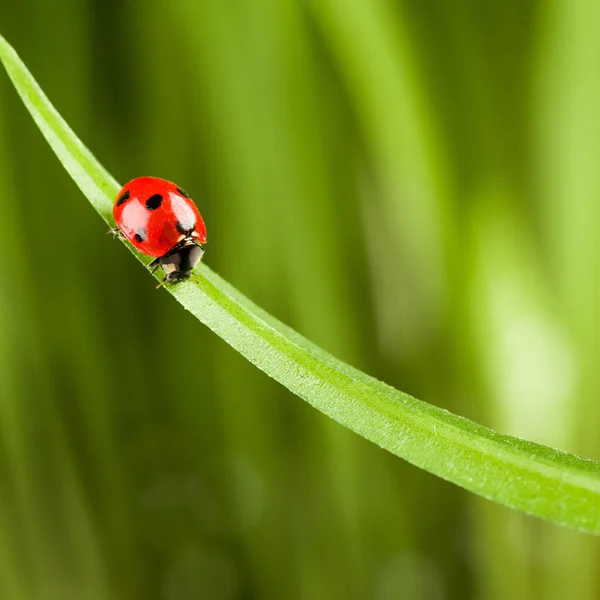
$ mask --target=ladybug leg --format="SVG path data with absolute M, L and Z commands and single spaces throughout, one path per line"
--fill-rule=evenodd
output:
M 158 289 L 163 286 L 163 285 L 169 281 L 169 280 L 168 276 L 165 276 L 163 280 L 156 286 L 156 289 Z
M 151 274 L 154 274 L 159 267 L 160 267 L 160 263 L 159 260 L 161 257 L 158 258 L 152 261 L 148 264 L 148 267 L 151 268 Z
M 107 230 L 107 235 L 111 233 L 114 237 L 118 237 L 120 239 L 124 239 L 124 237 L 123 235 L 119 229 L 115 227 L 116 228 L 109 228 L 108 232 Z

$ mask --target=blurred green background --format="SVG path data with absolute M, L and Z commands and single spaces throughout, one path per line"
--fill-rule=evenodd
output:
M 600 248 L 600 35 L 600 3 L 563 0 L 403 0 L 0 0 L 0 28 L 70 125 L 120 183 L 144 174 L 171 179 L 192 193 L 209 227 L 206 262 L 257 303 L 345 361 L 411 394 L 505 432 L 599 458 L 598 282 L 595 267 Z M 161 291 L 121 244 L 105 235 L 106 228 L 56 160 L 3 73 L 0 77 L 0 365 L 0 599 L 193 599 L 599 599 L 599 540 L 501 508 L 412 467 L 334 423 L 260 373 Z

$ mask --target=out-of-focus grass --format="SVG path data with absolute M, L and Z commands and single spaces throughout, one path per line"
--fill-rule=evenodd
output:
M 572 354 L 576 388 L 549 411 L 566 415 L 558 438 L 543 441 L 596 456 L 595 429 L 596 393 L 593 249 L 595 178 L 593 143 L 598 120 L 594 109 L 595 9 L 591 4 L 493 2 L 370 3 L 387 21 L 356 20 L 357 5 L 238 2 L 165 3 L 67 2 L 59 10 L 41 0 L 3 6 L 3 28 L 68 120 L 120 180 L 146 173 L 163 175 L 192 189 L 211 228 L 210 263 L 266 308 L 341 357 L 424 399 L 447 398 L 447 407 L 508 431 L 525 409 L 489 386 L 498 365 L 495 335 L 481 352 L 481 332 L 510 330 L 510 321 L 492 323 L 482 280 L 494 282 L 493 247 L 523 248 L 529 259 L 511 258 L 510 288 L 560 334 Z M 575 589 L 578 598 L 596 597 L 597 540 L 554 528 L 466 496 L 440 481 L 402 465 L 296 402 L 282 401 L 283 392 L 205 331 L 194 333 L 195 352 L 177 353 L 178 382 L 156 375 L 156 349 L 166 351 L 192 328 L 191 319 L 150 288 L 143 272 L 114 245 L 61 171 L 0 77 L 2 140 L 1 186 L 16 214 L 0 222 L 0 244 L 13 289 L 3 305 L 1 349 L 11 366 L 2 380 L 2 594 L 17 598 L 115 597 L 147 598 L 238 597 L 430 597 L 562 598 Z M 383 165 L 375 149 L 405 92 L 419 94 L 407 118 L 442 136 L 439 154 L 449 165 L 443 181 L 425 181 L 426 188 L 447 195 L 453 227 L 440 233 L 455 255 L 446 274 L 427 270 L 420 255 L 399 253 L 412 239 L 411 205 L 402 190 L 415 158 L 392 140 L 388 154 L 398 162 Z M 323 134 L 293 157 L 298 179 L 288 185 L 276 181 L 291 169 L 289 147 L 269 152 L 271 120 L 263 105 L 286 108 L 290 117 L 279 128 L 307 122 Z M 305 231 L 286 219 L 286 199 L 299 180 L 306 193 L 327 189 Z M 350 75 L 357 67 L 387 73 L 396 62 L 415 71 L 404 89 Z M 202 370 L 202 403 L 187 401 L 185 373 Z M 303 37 L 313 62 L 289 62 L 290 40 Z M 56 515 L 66 510 L 70 476 L 85 510 L 68 510 L 68 528 Z M 421 296 L 408 300 L 406 290 L 437 290 L 451 301 L 443 308 Z M 302 77 L 316 90 L 312 114 L 294 90 Z M 391 201 L 384 166 L 400 173 L 398 203 Z M 541 408 L 529 437 L 552 431 Z M 511 229 L 489 220 L 505 214 L 522 234 L 516 247 Z M 374 65 L 365 49 L 392 37 Z M 51 497 L 26 488 L 46 474 Z M 59 269 L 39 259 L 61 248 Z M 79 233 L 65 253 L 63 238 L 74 226 Z M 93 530 L 92 545 L 67 533 Z M 353 47 L 338 40 L 354 22 Z M 75 291 L 81 304 L 75 311 L 62 295 Z M 378 114 L 384 126 L 375 132 L 367 114 Z M 89 375 L 94 369 L 98 390 L 89 395 Z M 502 368 L 518 386 L 513 362 Z M 380 340 L 365 334 L 376 322 Z M 53 208 L 58 200 L 66 207 L 60 218 Z M 284 141 L 294 137 L 284 130 L 275 133 Z M 440 166 L 425 165 L 437 179 Z M 321 151 L 320 170 L 310 166 Z M 60 418 L 48 420 L 48 405 Z
M 484 496 L 548 519 L 594 533 L 600 533 L 599 515 L 596 508 L 600 494 L 600 463 L 583 459 L 536 444 L 502 435 L 410 397 L 335 359 L 257 307 L 214 273 L 200 265 L 189 283 L 167 287 L 184 307 L 258 367 L 324 413 L 390 451 L 428 470 Z M 103 169 L 56 112 L 14 50 L 0 36 L 0 58 L 23 101 L 60 161 L 102 217 L 112 225 L 111 210 L 118 185 Z M 529 324 L 527 310 L 502 293 L 507 286 L 504 265 L 488 259 L 499 283 L 490 290 L 488 302 L 493 305 L 490 322 L 521 319 L 523 331 L 509 332 L 517 340 L 497 340 L 501 363 L 504 353 L 516 358 L 516 370 L 532 359 L 541 364 L 540 369 L 554 372 L 555 380 L 538 394 L 542 401 L 556 389 L 562 395 L 563 379 L 570 374 L 568 357 L 552 346 L 549 332 L 542 338 L 544 323 Z M 499 377 L 492 385 L 502 393 L 519 395 L 512 382 Z M 522 400 L 533 404 L 539 400 L 533 388 L 522 393 Z M 530 374 L 523 372 L 520 385 L 529 384 Z M 502 248 L 502 255 L 511 260 L 511 248 Z M 547 356 L 542 353 L 544 342 L 551 348 Z M 525 352 L 516 353 L 516 345 L 525 346 Z M 150 259 L 137 255 L 146 266 Z M 504 224 L 498 214 L 493 221 Z

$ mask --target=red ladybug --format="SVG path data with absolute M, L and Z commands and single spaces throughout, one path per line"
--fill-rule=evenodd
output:
M 202 218 L 194 202 L 185 191 L 173 183 L 156 177 L 140 177 L 129 182 L 122 188 L 117 197 L 113 209 L 114 218 L 120 231 L 140 252 L 157 258 L 148 265 L 153 268 L 152 273 L 160 266 L 165 273 L 165 277 L 159 286 L 166 282 L 171 283 L 187 280 L 196 264 L 201 260 L 204 252 L 203 246 L 206 242 L 206 228 Z

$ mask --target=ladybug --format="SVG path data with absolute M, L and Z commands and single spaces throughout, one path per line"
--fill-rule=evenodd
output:
M 150 264 L 153 274 L 160 266 L 166 275 L 158 287 L 165 283 L 175 283 L 187 280 L 196 264 L 200 261 L 204 253 L 203 246 L 206 242 L 206 227 L 196 206 L 188 194 L 174 183 L 155 177 L 139 177 L 126 184 L 117 195 L 113 209 L 114 218 L 121 233 L 139 251 L 149 256 L 156 257 Z

